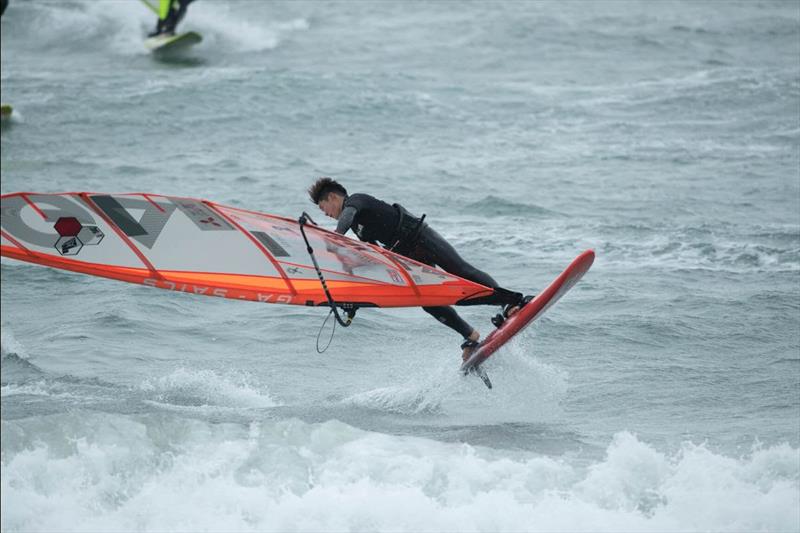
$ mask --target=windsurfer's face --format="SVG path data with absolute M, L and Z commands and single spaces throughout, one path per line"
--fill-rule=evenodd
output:
M 344 197 L 334 193 L 329 193 L 325 199 L 321 200 L 318 204 L 319 208 L 329 217 L 336 219 L 338 219 L 341 213 Z

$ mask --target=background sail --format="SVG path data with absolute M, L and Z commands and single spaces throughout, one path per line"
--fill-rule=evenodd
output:
M 66 193 L 62 194 L 15 193 L 2 196 L 2 238 L 0 243 L 3 256 L 53 267 L 171 290 L 261 302 L 312 305 L 327 303 L 296 220 L 216 204 L 204 200 L 139 193 L 133 194 Z M 386 307 L 449 305 L 458 301 L 491 293 L 491 289 L 368 244 L 316 227 L 305 226 L 307 234 L 332 295 L 337 302 Z

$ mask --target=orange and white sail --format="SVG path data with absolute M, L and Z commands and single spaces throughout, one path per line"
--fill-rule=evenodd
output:
M 61 269 L 189 293 L 271 303 L 306 305 L 328 304 L 296 220 L 217 204 L 206 200 L 149 194 L 108 194 L 83 192 L 54 194 L 14 193 L 1 196 L 0 255 Z M 491 294 L 491 289 L 380 248 L 312 225 L 304 228 L 334 301 L 358 306 L 399 307 L 448 305 Z

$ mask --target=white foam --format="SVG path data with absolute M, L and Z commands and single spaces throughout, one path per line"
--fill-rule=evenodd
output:
M 207 35 L 207 41 L 213 45 L 220 45 L 228 49 L 241 52 L 255 52 L 273 49 L 279 45 L 281 31 L 268 20 L 252 20 L 245 17 L 240 13 L 232 13 L 229 5 L 217 4 L 210 6 L 202 6 L 198 3 L 191 6 L 192 25 Z
M 403 384 L 378 387 L 355 393 L 342 400 L 341 404 L 391 413 L 409 415 L 424 414 L 447 415 L 450 420 L 465 423 L 533 422 L 549 419 L 559 411 L 559 404 L 567 389 L 566 373 L 536 359 L 530 351 L 529 335 L 524 332 L 502 348 L 502 357 L 491 358 L 484 366 L 495 386 L 490 392 L 476 376 L 463 376 L 457 369 L 457 360 L 442 359 L 437 367 L 430 363 L 414 365 L 411 361 L 404 376 L 393 374 L 388 378 L 394 383 L 405 378 Z
M 7 384 L 0 387 L 0 397 L 9 398 L 16 395 L 37 396 L 47 397 L 53 399 L 71 399 L 77 397 L 72 394 L 61 392 L 54 392 L 52 387 L 44 380 L 39 381 L 22 385 Z
M 390 386 L 368 390 L 351 395 L 343 400 L 341 404 L 400 414 L 437 414 L 441 412 L 441 399 L 434 390 L 423 390 L 416 387 Z
M 92 41 L 97 49 L 110 49 L 117 53 L 129 54 L 133 53 L 146 54 L 142 44 L 143 29 L 149 20 L 155 18 L 150 11 L 138 2 L 117 2 L 109 3 L 86 1 L 43 5 L 17 6 L 17 9 L 29 8 L 33 10 L 36 25 L 42 29 L 37 45 L 43 47 L 71 45 L 82 45 Z
M 144 55 L 148 53 L 142 42 L 148 32 L 155 28 L 156 15 L 139 2 L 99 2 L 88 1 L 30 7 L 35 11 L 36 23 L 48 30 L 42 34 L 48 46 L 55 43 L 74 43 L 78 45 L 91 39 L 98 45 L 97 49 L 109 49 L 119 55 Z M 228 51 L 245 52 L 255 52 L 269 50 L 278 46 L 283 36 L 292 32 L 308 30 L 309 24 L 306 19 L 275 20 L 267 18 L 251 5 L 244 9 L 237 5 L 207 2 L 197 2 L 190 5 L 185 18 L 179 27 L 181 31 L 199 31 L 205 39 L 199 47 L 222 46 Z
M 169 405 L 203 407 L 273 407 L 279 404 L 271 398 L 265 386 L 255 382 L 252 376 L 243 372 L 230 372 L 223 374 L 210 370 L 194 370 L 181 367 L 164 376 L 148 379 L 141 383 L 140 389 L 152 395 L 156 402 Z
M 21 359 L 28 359 L 29 357 L 22 344 L 17 341 L 12 332 L 10 325 L 4 323 L 0 329 L 0 351 L 2 358 L 4 358 L 13 353 Z
M 401 437 L 361 431 L 336 421 L 309 425 L 295 420 L 252 423 L 249 427 L 156 416 L 137 418 L 99 414 L 67 415 L 49 421 L 45 438 L 39 420 L 3 422 L 2 530 L 117 531 L 193 530 L 216 531 L 660 531 L 691 530 L 736 531 L 796 531 L 800 526 L 800 460 L 797 449 L 784 444 L 755 450 L 741 458 L 728 457 L 687 442 L 677 454 L 665 454 L 625 432 L 615 435 L 605 458 L 585 468 L 562 459 L 479 448 L 412 437 Z

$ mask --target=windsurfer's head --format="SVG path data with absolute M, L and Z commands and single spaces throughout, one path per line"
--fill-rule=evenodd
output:
M 336 181 L 328 177 L 321 177 L 307 190 L 312 202 L 316 204 L 326 215 L 334 219 L 338 219 L 343 209 L 343 203 L 347 195 L 346 189 Z

